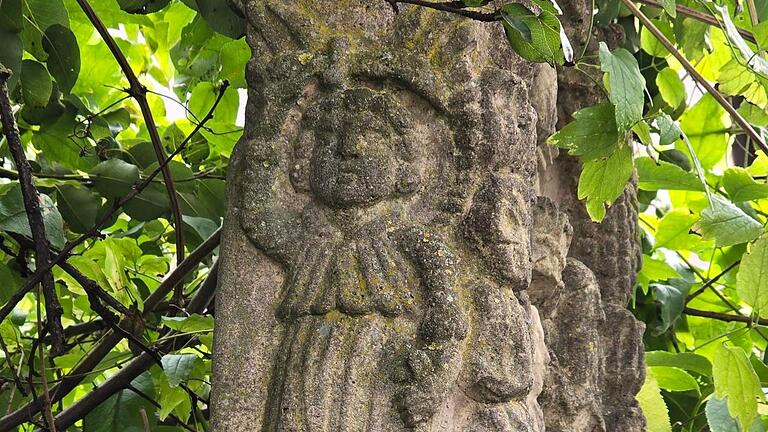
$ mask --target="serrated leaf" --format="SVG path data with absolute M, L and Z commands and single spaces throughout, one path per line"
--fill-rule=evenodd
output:
M 644 100 L 645 79 L 641 75 L 637 61 L 631 53 L 625 49 L 619 48 L 611 52 L 605 43 L 600 42 L 600 56 L 601 70 L 608 74 L 610 99 L 615 107 L 616 124 L 620 134 L 629 131 L 634 123 L 642 119 Z
M 502 23 L 504 27 L 508 42 L 515 52 L 525 59 L 535 62 L 563 64 L 565 58 L 561 42 L 561 25 L 551 4 L 548 9 L 544 1 L 534 1 L 542 9 L 538 15 L 521 3 L 507 3 L 501 7 Z
M 46 29 L 42 40 L 43 48 L 48 55 L 47 62 L 49 72 L 56 80 L 62 93 L 68 94 L 76 82 L 78 78 L 80 70 L 80 52 L 76 37 L 69 28 L 58 24 L 54 24 Z
M 20 84 L 21 82 L 22 96 L 25 104 L 41 107 L 47 105 L 53 89 L 53 83 L 47 69 L 40 63 L 30 59 L 22 61 Z
M 705 376 L 712 376 L 712 366 L 709 360 L 704 356 L 689 352 L 678 353 L 674 353 L 663 351 L 650 351 L 645 353 L 646 366 L 668 366 L 675 367 L 695 372 Z
M 162 357 L 161 361 L 164 374 L 170 387 L 177 387 L 188 378 L 190 373 L 198 361 L 198 357 L 193 354 L 167 354 Z
M 140 176 L 138 167 L 118 159 L 109 159 L 95 166 L 89 173 L 95 188 L 99 193 L 106 197 L 113 198 L 120 198 L 125 196 L 138 181 Z
M 726 169 L 723 178 L 723 185 L 732 200 L 735 202 L 747 201 L 768 198 L 768 184 L 756 182 L 746 169 L 738 167 Z
M 677 72 L 668 67 L 661 70 L 656 77 L 656 84 L 663 99 L 670 107 L 675 108 L 679 107 L 685 101 L 687 94 L 685 87 Z
M 751 306 L 756 312 L 763 317 L 768 310 L 768 237 L 764 236 L 756 241 L 751 247 L 750 251 L 743 256 L 737 276 L 737 292 L 740 299 Z
M 613 105 L 604 103 L 579 110 L 573 114 L 573 121 L 572 121 L 547 139 L 548 144 L 568 150 L 569 155 L 579 156 L 584 160 L 596 159 L 609 156 L 618 148 L 618 134 L 616 127 L 614 109 Z
M 32 235 L 25 208 L 20 185 L 14 182 L 8 191 L 0 198 L 0 230 L 16 233 L 32 239 Z M 42 215 L 47 238 L 51 245 L 58 249 L 62 248 L 65 244 L 65 240 L 62 217 L 52 200 L 46 194 L 39 194 L 40 208 Z
M 587 161 L 583 167 L 578 186 L 578 199 L 587 199 L 587 209 L 592 219 L 598 221 L 602 220 L 605 215 L 605 204 L 610 205 L 622 194 L 633 171 L 632 153 L 630 147 L 626 146 L 617 150 L 609 157 L 596 160 Z
M 697 229 L 701 232 L 703 239 L 714 239 L 717 247 L 734 245 L 751 241 L 759 237 L 763 230 L 762 225 L 728 200 L 717 195 L 712 195 L 712 204 L 701 212 L 701 218 L 697 224 Z
M 647 371 L 644 383 L 636 398 L 646 419 L 646 428 L 647 432 L 671 432 L 672 430 L 669 417 L 669 413 L 660 389 L 654 377 L 652 372 Z
M 676 165 L 661 161 L 657 163 L 647 156 L 636 159 L 636 163 L 639 183 L 638 188 L 645 190 L 678 190 L 705 191 L 704 187 L 700 180 L 693 174 L 685 171 Z
M 182 333 L 198 333 L 209 332 L 213 330 L 214 320 L 212 316 L 205 316 L 194 314 L 187 317 L 170 317 L 166 316 L 162 317 L 162 323 L 167 327 Z
M 666 366 L 653 366 L 649 367 L 657 381 L 660 388 L 667 391 L 677 392 L 694 391 L 700 394 L 699 386 L 696 380 L 689 374 L 681 368 Z
M 666 214 L 660 222 L 657 228 L 655 246 L 657 248 L 664 248 L 674 250 L 688 249 L 697 242 L 698 238 L 689 232 L 697 220 L 696 216 L 682 209 L 676 209 Z
M 730 122 L 725 111 L 709 94 L 705 94 L 695 105 L 687 110 L 680 118 L 680 127 L 689 139 L 694 151 L 705 169 L 711 168 L 725 156 L 729 137 L 726 131 L 730 126 Z M 683 141 L 678 141 L 675 148 L 686 153 L 687 149 Z
M 728 410 L 731 416 L 737 419 L 742 431 L 747 431 L 753 420 L 757 415 L 757 400 L 765 400 L 757 376 L 752 368 L 742 348 L 720 345 L 715 352 L 713 360 L 713 376 L 715 388 L 715 393 L 719 399 L 728 398 Z
M 710 432 L 740 432 L 738 422 L 728 413 L 727 398 L 719 399 L 713 396 L 707 402 L 705 411 Z M 748 432 L 765 432 L 765 430 L 758 416 L 753 422 Z

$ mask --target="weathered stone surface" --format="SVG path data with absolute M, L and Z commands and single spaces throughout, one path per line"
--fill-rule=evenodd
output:
M 572 236 L 585 239 L 586 219 L 575 211 L 570 173 L 559 172 L 560 160 L 541 141 L 555 126 L 557 86 L 554 68 L 524 62 L 507 48 L 500 28 L 421 8 L 403 6 L 397 15 L 384 0 L 233 0 L 248 21 L 247 39 L 254 53 L 246 72 L 249 88 L 245 135 L 234 151 L 228 182 L 229 207 L 225 224 L 217 306 L 212 412 L 215 431 L 545 431 L 635 430 L 634 385 L 617 391 L 616 376 L 605 372 L 625 359 L 631 360 L 630 380 L 642 366 L 642 346 L 629 343 L 604 352 L 603 323 L 620 323 L 624 337 L 636 337 L 638 328 L 619 302 L 631 288 L 618 272 L 632 267 L 619 258 L 606 273 L 593 274 L 596 254 L 581 253 L 587 243 L 570 245 Z M 633 241 L 617 237 L 610 253 L 621 257 Z M 616 236 L 633 234 L 615 229 L 632 214 L 628 206 L 611 227 Z

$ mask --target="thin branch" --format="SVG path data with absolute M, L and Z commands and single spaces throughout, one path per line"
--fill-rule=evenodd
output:
M 219 245 L 221 238 L 220 228 L 196 249 L 170 273 L 165 278 L 157 288 L 144 302 L 143 317 L 148 317 L 168 294 L 204 259 Z M 110 330 L 91 350 L 69 373 L 62 378 L 60 383 L 51 390 L 51 401 L 56 403 L 72 391 L 110 352 L 124 337 Z M 0 419 L 0 431 L 12 430 L 23 423 L 31 420 L 40 410 L 41 398 L 37 398 Z M 155 362 L 149 354 L 143 353 L 136 359 L 143 358 L 149 361 L 148 367 Z M 189 304 L 195 304 L 195 298 Z M 117 373 L 122 373 L 128 366 Z
M 756 324 L 762 326 L 768 326 L 768 320 L 760 318 L 755 320 L 750 317 L 726 314 L 709 311 L 699 310 L 686 307 L 683 312 L 688 315 L 709 318 L 726 322 L 740 322 L 750 324 Z
M 58 427 L 64 430 L 86 415 L 102 402 L 119 391 L 128 387 L 132 381 L 142 373 L 150 368 L 154 363 L 150 354 L 142 353 L 115 374 L 109 378 L 98 387 L 78 400 L 56 416 L 55 422 Z M 214 290 L 201 288 L 193 298 L 185 311 L 190 314 L 203 312 L 214 295 Z M 212 270 L 202 286 L 215 287 L 215 283 L 209 282 L 215 280 L 218 273 Z M 175 345 L 175 340 L 171 340 L 158 346 L 158 350 L 166 350 Z
M 706 282 L 697 290 L 693 293 L 688 296 L 686 300 L 686 304 L 688 303 L 701 294 L 708 288 L 714 285 L 720 279 L 724 276 L 735 267 L 741 263 L 740 259 L 730 265 L 725 269 L 714 277 Z
M 24 286 L 15 292 L 4 306 L 0 310 L 0 321 L 4 320 L 31 289 L 41 280 L 43 273 L 67 259 L 74 248 L 91 238 L 97 236 L 104 225 L 129 201 L 139 194 L 152 183 L 152 182 L 169 163 L 174 157 L 183 152 L 193 136 L 203 128 L 206 122 L 213 118 L 213 113 L 224 93 L 229 85 L 228 81 L 224 81 L 220 87 L 218 97 L 206 116 L 168 157 L 148 176 L 124 197 L 114 203 L 110 211 L 106 212 L 94 226 L 75 240 L 67 243 L 60 253 L 53 258 L 49 264 L 39 268 L 31 275 L 27 279 Z
M 386 0 L 395 7 L 398 4 L 409 4 L 455 14 L 478 21 L 485 22 L 492 22 L 501 21 L 502 19 L 501 15 L 497 12 L 489 13 L 485 13 L 466 10 L 462 7 L 455 6 L 453 2 L 448 3 L 434 2 L 423 0 Z
M 761 149 L 768 156 L 768 145 L 763 141 L 762 137 L 741 115 L 718 90 L 713 87 L 675 47 L 667 38 L 635 4 L 630 0 L 620 0 L 641 22 L 683 66 L 693 79 L 705 88 L 710 95 L 724 108 L 739 125 Z
M 10 71 L 0 65 L 0 115 L 9 150 L 18 170 L 20 184 L 24 206 L 35 248 L 35 260 L 36 266 L 43 266 L 50 262 L 49 242 L 46 236 L 46 230 L 40 206 L 40 196 L 32 181 L 31 168 L 25 154 L 18 127 L 14 118 L 8 92 L 7 82 L 11 75 Z M 45 300 L 46 319 L 51 337 L 51 350 L 53 355 L 57 355 L 64 351 L 64 331 L 61 322 L 61 317 L 63 310 L 57 298 L 52 272 L 47 271 L 42 274 L 41 281 L 43 296 Z
M 114 56 L 130 85 L 128 93 L 137 101 L 148 130 L 158 163 L 162 164 L 166 159 L 165 153 L 159 133 L 146 96 L 147 90 L 133 71 L 127 59 L 120 49 L 113 37 L 109 33 L 107 28 L 92 8 L 87 0 L 77 0 L 78 4 L 102 38 Z M 170 170 L 167 165 L 162 168 L 162 172 L 173 213 L 176 242 L 176 248 L 177 262 L 181 262 L 184 258 L 184 236 L 183 223 L 176 190 Z
M 676 11 L 680 14 L 715 27 L 719 27 L 720 24 L 716 18 L 710 15 L 692 8 L 678 4 L 676 7 Z M 741 28 L 737 29 L 741 36 L 752 43 L 756 43 L 756 39 L 752 33 Z M 639 3 L 663 9 L 663 7 L 657 0 L 634 0 Z

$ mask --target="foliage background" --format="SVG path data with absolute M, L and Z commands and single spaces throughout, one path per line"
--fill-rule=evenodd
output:
M 250 52 L 243 38 L 244 21 L 222 0 L 93 0 L 94 14 L 83 13 L 84 0 L 0 0 L 0 63 L 14 72 L 7 84 L 13 112 L 39 195 L 47 238 L 54 255 L 70 247 L 67 260 L 83 277 L 61 265 L 52 267 L 66 338 L 64 350 L 54 356 L 40 289 L 32 290 L 15 305 L 13 297 L 37 271 L 35 246 L 19 179 L 21 173 L 5 138 L 0 143 L 0 298 L 10 312 L 0 325 L 0 426 L 35 397 L 47 395 L 65 376 L 94 357 L 109 332 L 125 331 L 67 395 L 21 426 L 26 431 L 72 413 L 69 430 L 207 430 L 211 343 L 213 290 L 218 229 L 224 212 L 224 177 L 233 146 L 241 135 L 244 71 Z M 621 26 L 627 36 L 623 46 L 591 53 L 584 47 L 572 47 L 558 20 L 559 8 L 548 0 L 534 0 L 526 4 L 478 0 L 416 3 L 504 26 L 511 47 L 525 59 L 578 69 L 604 86 L 605 101 L 574 114 L 574 120 L 548 140 L 584 162 L 578 191 L 592 217 L 599 221 L 637 170 L 644 256 L 632 309 L 646 324 L 647 380 L 639 397 L 651 431 L 764 431 L 768 422 L 763 386 L 768 383 L 768 234 L 768 156 L 765 152 L 768 122 L 768 5 L 767 1 L 641 0 L 595 0 L 594 27 Z M 120 384 L 125 388 L 107 399 L 96 393 L 142 358 L 149 358 L 148 371 Z M 130 65 L 131 74 L 122 69 L 92 20 L 97 15 Z M 170 201 L 160 163 L 172 173 L 178 204 Z M 111 307 L 123 317 L 119 327 L 102 304 L 117 300 Z M 133 87 L 129 75 L 137 76 L 148 92 Z

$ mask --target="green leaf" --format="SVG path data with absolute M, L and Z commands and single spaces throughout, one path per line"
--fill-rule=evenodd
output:
M 712 375 L 712 366 L 710 362 L 706 357 L 693 353 L 688 352 L 678 353 L 674 353 L 663 351 L 650 351 L 645 353 L 646 366 L 666 366 L 675 367 L 695 372 L 708 377 Z
M 199 121 L 207 114 L 216 101 L 219 89 L 209 82 L 200 82 L 192 91 L 189 101 L 189 109 Z M 239 97 L 236 90 L 228 88 L 214 112 L 214 118 L 218 123 L 231 124 L 233 128 L 236 117 L 239 103 Z
M 22 13 L 21 0 L 4 0 L 0 2 L 0 32 L 20 33 L 23 28 L 22 24 L 23 22 Z
M 698 238 L 689 232 L 697 220 L 696 216 L 682 209 L 676 209 L 666 214 L 660 222 L 657 228 L 655 243 L 655 248 L 664 248 L 672 250 L 682 250 L 689 249 L 693 244 L 697 243 Z
M 139 180 L 140 172 L 138 167 L 118 159 L 110 159 L 96 165 L 89 173 L 95 188 L 102 195 L 109 198 L 119 198 L 124 197 Z
M 85 416 L 83 420 L 83 432 L 135 432 L 144 430 L 144 422 L 139 411 L 144 410 L 152 428 L 156 423 L 154 413 L 156 409 L 152 403 L 130 389 L 125 389 L 110 397 Z M 131 382 L 131 386 L 137 389 L 144 395 L 151 398 L 155 398 L 155 390 L 149 373 L 145 372 Z
M 685 112 L 680 118 L 681 128 L 689 139 L 694 150 L 702 165 L 706 169 L 712 168 L 716 164 L 725 156 L 728 146 L 728 136 L 726 132 L 730 125 L 730 121 L 724 109 L 709 94 L 705 94 L 696 104 Z M 680 151 L 687 152 L 686 145 L 679 140 L 675 147 Z
M 688 373 L 681 368 L 666 366 L 655 366 L 653 367 L 649 367 L 657 381 L 660 388 L 667 391 L 677 392 L 694 391 L 700 394 L 699 386 L 696 380 Z
M 600 221 L 605 217 L 605 204 L 610 205 L 622 194 L 627 183 L 633 172 L 632 152 L 628 145 L 615 151 L 611 156 L 602 159 L 587 161 L 583 167 L 578 186 L 578 199 L 587 199 L 587 210 L 593 220 Z
M 682 132 L 679 126 L 668 114 L 663 114 L 656 118 L 654 124 L 659 134 L 659 145 L 666 145 L 671 144 L 681 138 Z
M 719 399 L 713 396 L 707 402 L 705 410 L 708 424 L 711 432 L 739 432 L 740 430 L 737 422 L 728 412 L 727 398 Z M 758 416 L 752 423 L 749 432 L 766 432 Z
M 504 27 L 508 42 L 515 52 L 525 59 L 534 62 L 563 64 L 565 59 L 562 47 L 560 34 L 561 24 L 554 11 L 545 7 L 543 2 L 534 2 L 542 8 L 540 15 L 535 13 L 521 3 L 507 3 L 501 7 L 502 23 Z
M 21 70 L 23 51 L 23 46 L 22 41 L 17 34 L 0 29 L 0 40 L 4 41 L 0 45 L 0 63 L 13 72 L 13 74 L 7 82 L 9 92 L 13 92 L 19 80 L 21 74 Z
M 659 334 L 673 327 L 681 317 L 684 308 L 689 286 L 683 286 L 679 279 L 670 281 L 665 284 L 652 284 L 653 291 L 660 306 L 660 317 L 663 325 L 658 329 Z
M 159 11 L 164 8 L 169 4 L 170 0 L 118 0 L 118 3 L 121 9 L 129 13 L 138 14 L 147 14 Z
M 141 221 L 152 221 L 167 214 L 170 210 L 170 202 L 165 188 L 161 184 L 153 183 L 148 186 L 139 194 L 127 202 L 123 208 L 126 214 L 132 218 Z
M 187 317 L 172 317 L 166 316 L 162 317 L 162 324 L 167 327 L 181 333 L 203 333 L 212 331 L 214 326 L 214 321 L 213 317 L 194 314 Z
M 642 119 L 644 100 L 645 79 L 641 75 L 637 61 L 631 53 L 625 49 L 619 48 L 610 53 L 606 43 L 600 42 L 600 56 L 601 70 L 608 74 L 610 98 L 615 107 L 616 123 L 620 134 L 628 132 L 634 123 Z
M 21 82 L 22 96 L 25 104 L 41 107 L 47 105 L 53 89 L 53 83 L 47 69 L 40 63 L 30 59 L 22 61 L 20 84 Z
M 183 405 L 186 401 L 187 405 L 191 408 L 189 401 L 189 396 L 185 390 L 179 387 L 162 389 L 159 400 L 160 408 L 158 412 L 158 416 L 161 421 L 165 420 L 170 413 L 175 411 L 176 408 Z
M 764 236 L 753 244 L 750 251 L 743 256 L 737 276 L 737 292 L 741 300 L 750 305 L 758 314 L 763 315 L 768 309 L 768 237 Z
M 167 354 L 162 357 L 161 361 L 164 374 L 170 387 L 177 387 L 188 378 L 190 373 L 198 361 L 197 355 L 191 354 Z
M 642 26 L 640 33 L 640 42 L 642 50 L 652 56 L 663 58 L 670 54 L 669 52 L 655 36 L 650 31 L 647 27 Z M 652 22 L 656 28 L 662 32 L 670 41 L 675 42 L 675 37 L 671 26 L 668 22 L 655 19 Z
M 714 239 L 718 247 L 734 245 L 751 241 L 757 238 L 763 231 L 762 225 L 728 200 L 717 195 L 712 195 L 712 200 L 711 205 L 702 211 L 700 220 L 697 225 L 697 229 L 701 232 L 703 239 Z
M 679 190 L 704 191 L 704 187 L 700 180 L 693 174 L 685 171 L 676 165 L 661 161 L 657 163 L 647 156 L 636 159 L 639 182 L 639 188 L 645 190 Z
M 80 51 L 76 38 L 70 29 L 61 25 L 55 24 L 45 29 L 45 36 L 42 41 L 44 50 L 48 55 L 47 63 L 49 72 L 56 80 L 62 93 L 68 94 L 74 85 L 78 78 L 80 70 Z
M 68 27 L 69 23 L 69 15 L 65 6 L 62 0 L 22 0 L 24 20 L 23 21 L 22 39 L 24 42 L 24 48 L 36 58 L 41 61 L 45 61 L 49 55 L 43 49 L 44 32 L 50 27 L 56 25 Z
M 214 31 L 234 39 L 240 39 L 245 33 L 245 20 L 232 10 L 227 0 L 195 0 L 200 14 Z
M 547 139 L 548 144 L 568 150 L 569 155 L 579 156 L 584 160 L 596 159 L 609 156 L 618 148 L 618 134 L 615 121 L 614 106 L 608 103 L 604 103 L 579 110 L 573 114 L 573 121 L 572 121 Z
M 95 225 L 102 207 L 100 198 L 87 189 L 81 186 L 74 186 L 66 184 L 55 187 L 58 193 L 57 206 L 64 220 L 68 225 L 70 230 L 76 233 L 84 233 Z
M 738 167 L 726 169 L 723 178 L 723 185 L 732 200 L 735 202 L 747 201 L 768 198 L 768 184 L 756 182 L 749 173 L 745 169 Z
M 636 398 L 646 419 L 646 428 L 647 432 L 672 432 L 670 422 L 669 413 L 660 389 L 658 384 L 651 371 L 647 371 L 644 383 Z
M 0 230 L 16 233 L 32 238 L 32 235 L 22 197 L 21 187 L 18 182 L 13 184 L 0 199 Z M 40 208 L 42 215 L 47 238 L 51 245 L 59 249 L 64 246 L 65 240 L 62 217 L 51 199 L 46 195 L 40 193 Z
M 713 376 L 715 388 L 715 393 L 718 399 L 728 397 L 728 412 L 739 421 L 741 431 L 747 431 L 753 420 L 757 415 L 757 400 L 765 400 L 757 376 L 750 364 L 742 348 L 720 345 L 716 351 L 713 360 Z
M 687 95 L 685 87 L 677 72 L 668 67 L 661 70 L 656 77 L 656 83 L 663 100 L 672 108 L 678 108 L 683 102 L 684 104 Z
M 768 61 L 755 53 L 743 38 L 734 24 L 728 11 L 728 6 L 713 5 L 718 12 L 725 28 L 725 32 L 730 42 L 741 54 L 743 59 L 752 70 L 764 76 L 768 75 Z
M 236 88 L 246 88 L 245 75 L 244 75 L 246 64 L 251 56 L 251 52 L 250 48 L 244 39 L 239 39 L 225 44 L 221 48 L 219 56 L 221 65 L 221 70 L 220 75 L 222 79 L 229 80 L 232 86 Z
M 676 0 L 659 0 L 662 5 L 664 10 L 670 17 L 675 18 L 676 16 Z
M 661 151 L 659 154 L 659 159 L 662 161 L 671 163 L 679 167 L 686 172 L 691 172 L 691 163 L 686 154 L 676 149 L 670 149 L 672 150 Z

